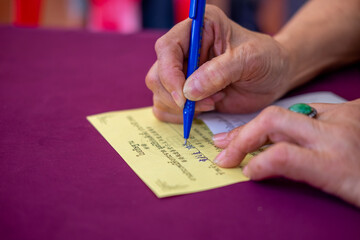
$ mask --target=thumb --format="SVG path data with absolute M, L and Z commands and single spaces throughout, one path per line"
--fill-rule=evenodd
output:
M 217 92 L 218 92 L 225 88 L 229 85 L 237 80 L 241 74 L 242 68 L 238 64 L 239 62 L 238 57 L 234 57 L 234 54 L 225 53 L 214 58 L 200 66 L 187 80 L 185 83 L 183 91 L 186 98 L 193 101 L 198 101 L 210 96 Z

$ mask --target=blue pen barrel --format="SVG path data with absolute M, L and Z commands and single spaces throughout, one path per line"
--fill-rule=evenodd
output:
M 189 48 L 188 64 L 187 73 L 187 78 L 199 67 L 200 55 L 202 35 L 203 21 L 203 16 L 204 16 L 206 0 L 196 0 L 191 3 L 190 13 L 189 17 L 193 19 L 191 27 L 190 43 Z M 193 14 L 196 13 L 195 15 Z
M 192 0 L 190 5 L 189 16 L 192 20 L 190 39 L 189 51 L 187 71 L 186 78 L 187 78 L 199 67 L 202 36 L 202 32 L 204 17 L 205 10 L 206 0 Z M 187 99 L 183 111 L 184 133 L 184 138 L 187 139 L 189 138 L 191 128 L 194 116 L 195 108 L 195 102 Z

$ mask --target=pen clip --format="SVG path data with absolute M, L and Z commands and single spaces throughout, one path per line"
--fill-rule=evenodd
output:
M 196 18 L 196 13 L 198 4 L 198 0 L 191 0 L 190 5 L 189 14 L 189 18 L 194 19 Z

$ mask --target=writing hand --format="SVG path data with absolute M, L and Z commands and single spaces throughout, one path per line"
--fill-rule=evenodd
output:
M 239 113 L 252 112 L 260 109 L 269 104 L 284 94 L 288 89 L 287 77 L 289 72 L 289 58 L 287 52 L 279 43 L 269 36 L 247 30 L 228 19 L 220 9 L 209 5 L 206 9 L 204 24 L 200 64 L 203 64 L 185 81 L 185 73 L 188 52 L 191 21 L 188 19 L 178 24 L 156 42 L 155 48 L 157 55 L 157 60 L 149 71 L 146 78 L 146 84 L 153 92 L 153 112 L 159 120 L 182 123 L 182 109 L 186 98 L 196 101 L 196 112 L 215 110 L 222 112 Z

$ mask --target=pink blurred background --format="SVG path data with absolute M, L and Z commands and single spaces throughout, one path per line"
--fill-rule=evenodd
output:
M 141 30 L 145 28 L 168 28 L 180 21 L 187 18 L 190 0 L 0 0 L 0 24 L 13 24 L 17 26 L 43 27 L 58 28 L 85 28 L 94 31 L 112 31 L 124 33 L 133 33 Z M 207 0 L 207 3 L 216 5 L 222 9 L 229 17 L 234 17 L 241 24 L 250 29 L 272 34 L 276 33 L 286 21 L 294 10 L 301 5 L 295 6 L 293 2 L 299 2 L 303 3 L 306 0 Z

